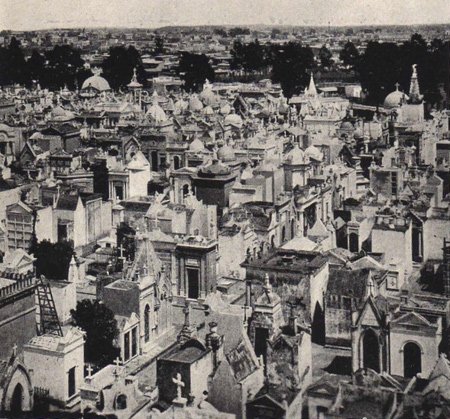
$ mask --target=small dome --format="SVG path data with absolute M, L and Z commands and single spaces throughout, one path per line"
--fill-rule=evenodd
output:
M 235 159 L 235 155 L 234 151 L 232 147 L 228 145 L 225 145 L 218 150 L 217 155 L 218 159 L 219 159 L 224 162 L 228 162 L 236 160 Z
M 353 124 L 349 121 L 344 121 L 341 125 L 341 129 L 346 130 L 352 130 L 354 129 Z
M 299 146 L 297 143 L 296 145 L 287 155 L 287 160 L 289 160 L 291 165 L 292 164 L 304 164 L 308 162 L 308 158 L 304 152 Z
M 148 110 L 146 114 L 147 117 L 149 117 L 157 123 L 161 123 L 167 121 L 167 117 L 163 109 L 156 103 L 154 103 Z
M 227 103 L 221 107 L 220 112 L 223 115 L 228 115 L 231 111 L 231 106 Z
M 209 105 L 207 105 L 204 109 L 204 115 L 205 115 L 209 116 L 214 114 L 213 108 Z
M 242 126 L 243 122 L 242 118 L 238 115 L 233 113 L 234 114 L 230 114 L 225 117 L 225 124 L 229 124 L 234 125 L 239 127 Z
M 190 98 L 189 103 L 189 109 L 192 111 L 200 111 L 203 109 L 203 105 L 201 101 L 199 99 L 197 95 L 194 95 Z
M 96 89 L 96 90 L 101 92 L 110 90 L 110 86 L 107 80 L 102 77 L 98 75 L 94 75 L 88 78 L 83 82 L 82 89 L 83 90 L 90 88 Z
M 310 145 L 305 151 L 305 155 L 318 161 L 322 161 L 323 157 L 322 158 L 322 154 L 318 148 L 313 145 Z
M 393 92 L 392 92 L 385 98 L 384 103 L 384 107 L 392 109 L 392 108 L 396 108 L 400 106 L 408 100 L 409 100 L 409 97 L 403 92 L 399 91 L 397 86 L 397 89 Z
M 200 139 L 196 138 L 190 143 L 189 147 L 189 151 L 195 153 L 199 153 L 204 151 L 205 149 L 203 142 Z

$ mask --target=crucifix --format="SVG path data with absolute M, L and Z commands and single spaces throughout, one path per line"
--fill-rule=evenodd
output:
M 88 366 L 86 368 L 87 374 L 88 372 L 87 378 L 91 378 L 92 377 L 92 373 L 93 369 L 91 365 L 89 363 Z
M 400 86 L 401 85 L 397 82 L 398 83 L 395 83 L 396 90 L 398 91 Z
M 121 361 L 119 357 L 118 357 L 114 360 L 114 364 L 117 366 L 120 366 L 121 365 Z
M 177 397 L 178 399 L 182 398 L 182 389 L 185 385 L 185 383 L 180 379 L 182 378 L 180 373 L 177 373 L 176 378 L 172 378 L 173 381 L 177 387 Z

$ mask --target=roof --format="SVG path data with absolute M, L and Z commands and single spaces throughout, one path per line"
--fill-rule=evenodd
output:
M 210 352 L 210 349 L 205 347 L 205 345 L 197 339 L 191 339 L 182 345 L 177 345 L 167 352 L 160 357 L 159 360 L 187 364 L 192 364 L 200 359 Z
M 328 283 L 327 292 L 328 295 L 335 295 L 352 297 L 360 299 L 364 297 L 366 289 L 366 282 L 369 276 L 370 271 L 367 269 L 358 270 L 336 269 L 330 269 L 329 279 Z
M 71 211 L 75 211 L 77 207 L 78 203 L 79 197 L 78 195 L 60 195 L 56 205 L 56 209 L 63 210 Z

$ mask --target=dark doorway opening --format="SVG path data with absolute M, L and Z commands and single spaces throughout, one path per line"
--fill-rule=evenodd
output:
M 187 269 L 188 283 L 188 297 L 190 298 L 197 299 L 199 296 L 199 270 L 197 269 L 193 269 L 189 268 Z
M 17 384 L 14 390 L 11 401 L 11 412 L 13 415 L 17 415 L 23 412 L 23 388 L 21 384 Z
M 325 345 L 325 316 L 324 311 L 317 301 L 313 317 L 311 336 L 312 342 L 321 345 Z
M 364 333 L 363 340 L 363 362 L 364 368 L 369 368 L 377 372 L 380 372 L 379 343 L 377 336 L 373 330 L 369 329 Z
M 354 253 L 358 253 L 359 251 L 359 239 L 357 234 L 355 233 L 351 233 L 349 237 L 349 250 Z
M 124 199 L 123 186 L 121 185 L 116 185 L 115 188 L 115 196 L 117 200 L 122 200 Z
M 156 151 L 152 151 L 151 154 L 151 165 L 152 171 L 158 171 L 159 167 L 158 166 L 158 152 Z
M 264 366 L 266 366 L 267 346 L 267 342 L 269 335 L 269 330 L 266 328 L 255 327 L 255 352 L 258 357 L 263 356 L 264 362 Z
M 412 342 L 408 342 L 404 347 L 404 378 L 412 378 L 422 371 L 421 360 L 421 350 L 419 346 Z

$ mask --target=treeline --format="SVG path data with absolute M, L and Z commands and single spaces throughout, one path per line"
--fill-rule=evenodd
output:
M 0 86 L 18 84 L 30 87 L 39 83 L 42 88 L 47 88 L 51 90 L 57 90 L 66 86 L 72 90 L 81 87 L 84 80 L 93 74 L 81 56 L 81 51 L 69 45 L 56 46 L 43 54 L 34 49 L 30 57 L 26 59 L 19 41 L 13 37 L 8 46 L 0 48 Z M 101 66 L 105 78 L 109 81 L 111 88 L 116 89 L 125 87 L 130 81 L 136 67 L 138 81 L 145 84 L 147 79 L 140 54 L 133 46 L 126 47 L 122 46 L 110 48 L 108 56 L 103 62 Z
M 345 43 L 338 56 L 342 64 L 337 70 L 342 72 L 350 71 L 355 72 L 362 85 L 368 103 L 382 103 L 385 96 L 395 89 L 395 84 L 399 83 L 402 89 L 408 90 L 412 72 L 412 65 L 417 64 L 418 68 L 419 82 L 424 99 L 431 104 L 438 102 L 442 96 L 442 84 L 448 83 L 449 65 L 449 43 L 436 39 L 428 44 L 420 34 L 414 34 L 410 40 L 399 45 L 392 43 L 369 42 L 365 51 L 361 54 L 352 42 Z M 274 44 L 262 45 L 256 40 L 246 44 L 239 41 L 235 41 L 231 52 L 232 56 L 232 69 L 241 71 L 247 74 L 257 74 L 271 78 L 273 82 L 279 82 L 285 95 L 289 97 L 304 90 L 308 84 L 310 72 L 318 70 L 323 71 L 336 70 L 336 66 L 331 53 L 325 45 L 321 47 L 316 57 L 310 47 L 297 42 L 291 42 L 282 45 Z

